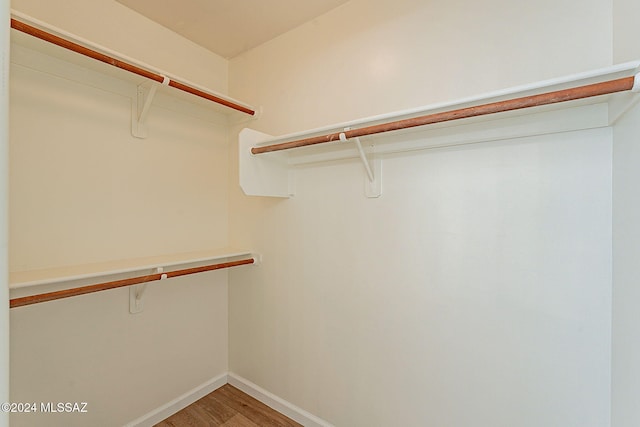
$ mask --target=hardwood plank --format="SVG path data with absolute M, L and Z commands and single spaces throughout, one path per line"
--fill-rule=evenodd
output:
M 237 414 L 229 420 L 220 426 L 223 427 L 260 427 L 242 415 L 241 414 Z
M 193 409 L 188 407 L 183 410 L 175 414 L 166 420 L 156 425 L 156 427 L 164 427 L 199 426 L 209 425 L 206 419 L 203 419 L 197 415 Z
M 209 426 L 228 427 L 295 427 L 302 426 L 292 420 L 227 383 L 218 389 L 163 421 L 155 425 L 155 427 Z
M 211 423 L 210 425 L 221 425 L 223 424 L 232 418 L 237 414 L 234 410 L 225 405 L 212 405 L 212 401 L 205 396 L 193 405 L 193 410 L 197 411 L 197 412 L 201 418 Z
M 202 398 L 190 406 L 195 406 L 205 419 L 209 420 L 215 424 L 212 425 L 221 425 L 237 415 L 237 411 L 224 404 L 221 404 L 211 397 L 216 391 Z
M 231 385 L 227 384 L 217 390 L 214 397 L 222 403 L 237 411 L 258 425 L 266 427 L 297 427 L 302 425 L 281 414 Z

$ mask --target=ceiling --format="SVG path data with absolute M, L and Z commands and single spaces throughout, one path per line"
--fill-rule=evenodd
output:
M 348 1 L 349 0 L 115 0 L 192 41 L 225 58 L 230 58 L 259 45 L 302 24 L 315 18 Z

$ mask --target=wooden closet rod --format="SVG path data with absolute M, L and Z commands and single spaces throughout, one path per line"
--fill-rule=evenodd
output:
M 165 76 L 150 71 L 91 49 L 22 22 L 12 18 L 11 21 L 11 28 L 56 45 L 113 66 L 161 83 L 163 83 Z M 255 111 L 243 106 L 187 85 L 170 79 L 168 85 L 177 89 L 211 101 L 250 115 L 255 115 Z
M 260 154 L 331 142 L 340 140 L 340 134 L 344 133 L 347 139 L 438 123 L 455 120 L 551 104 L 631 90 L 634 85 L 634 76 L 623 78 L 561 90 L 490 103 L 448 111 L 430 114 L 408 119 L 399 120 L 360 128 L 311 137 L 293 141 L 251 148 L 251 154 Z
M 255 260 L 252 258 L 235 261 L 215 264 L 163 273 L 153 274 L 91 285 L 51 292 L 16 298 L 10 300 L 10 308 L 23 306 L 60 299 L 91 293 L 112 289 L 146 283 L 160 280 L 164 274 L 169 278 L 227 268 L 244 265 L 254 264 Z

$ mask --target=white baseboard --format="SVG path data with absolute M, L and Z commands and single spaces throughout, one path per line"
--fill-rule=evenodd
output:
M 219 388 L 228 383 L 268 406 L 306 427 L 335 427 L 329 423 L 277 396 L 236 374 L 232 373 L 225 373 L 200 385 L 162 406 L 126 424 L 125 427 L 151 427 L 160 422 Z
M 167 418 L 224 385 L 228 382 L 228 375 L 225 373 L 206 382 L 200 385 L 162 406 L 152 411 L 125 425 L 125 427 L 151 427 Z
M 329 423 L 294 405 L 287 401 L 263 389 L 257 385 L 233 373 L 229 372 L 227 376 L 228 383 L 293 420 L 307 427 L 335 427 Z

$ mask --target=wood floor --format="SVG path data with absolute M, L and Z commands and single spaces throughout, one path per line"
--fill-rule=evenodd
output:
M 211 426 L 238 427 L 292 427 L 301 425 L 279 413 L 234 387 L 227 384 L 156 425 L 155 427 Z

